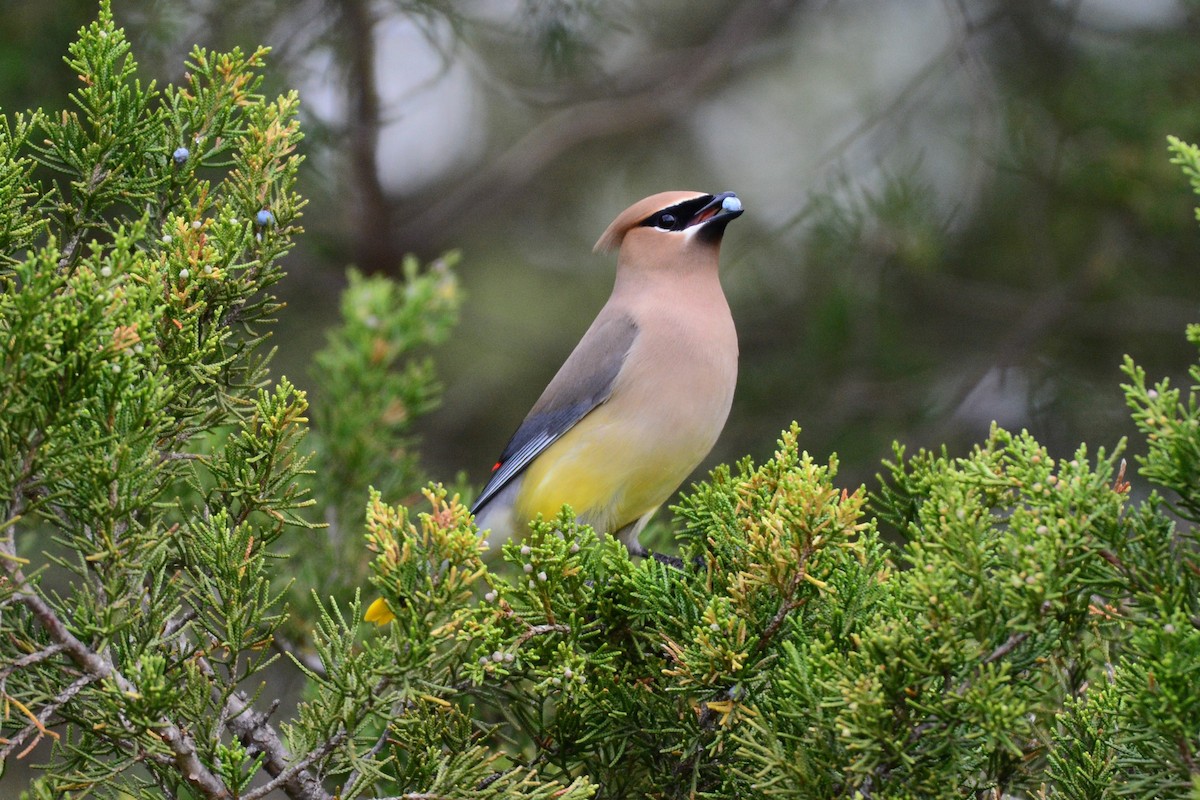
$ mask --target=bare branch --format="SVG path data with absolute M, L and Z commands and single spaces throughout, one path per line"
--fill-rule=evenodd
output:
M 536 636 L 554 632 L 566 634 L 570 634 L 571 628 L 565 624 L 543 624 L 541 625 L 532 625 L 515 640 L 514 646 L 518 648 Z
M 0 670 L 0 680 L 3 680 L 17 670 L 38 663 L 62 652 L 66 648 L 60 644 L 53 644 L 10 662 L 4 669 Z
M 324 789 L 319 778 L 308 770 L 311 762 L 298 769 L 293 769 L 292 756 L 273 727 L 268 723 L 269 713 L 255 711 L 244 693 L 235 690 L 225 698 L 217 675 L 206 659 L 200 658 L 195 661 L 203 674 L 210 679 L 212 697 L 222 705 L 225 727 L 237 737 L 244 746 L 251 747 L 265 755 L 264 766 L 273 779 L 284 778 L 275 786 L 296 800 L 332 800 L 332 795 Z M 344 737 L 345 731 L 339 731 L 330 741 L 340 736 Z M 332 745 L 326 744 L 332 749 L 340 740 Z
M 348 732 L 342 727 L 320 746 L 312 750 L 296 763 L 281 772 L 266 784 L 242 796 L 242 800 L 259 800 L 277 789 L 285 788 L 289 783 L 298 778 L 312 766 L 325 757 L 344 741 Z
M 988 655 L 983 659 L 981 663 L 986 664 L 991 663 L 1007 655 L 1028 638 L 1030 633 L 1023 631 L 1014 633 L 1003 643 L 996 648 Z
M 375 66 L 377 20 L 370 0 L 330 0 L 343 24 L 339 28 L 345 32 L 347 59 L 345 84 L 349 104 L 346 135 L 354 211 L 350 219 L 357 228 L 355 260 L 362 269 L 372 272 L 398 269 L 400 256 L 391 227 L 393 203 L 381 183 L 377 156 L 382 119 Z

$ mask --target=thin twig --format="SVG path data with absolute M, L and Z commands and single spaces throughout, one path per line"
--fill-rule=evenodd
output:
M 4 740 L 5 746 L 0 752 L 0 764 L 4 761 L 13 750 L 21 745 L 32 733 L 37 732 L 37 736 L 29 746 L 16 755 L 18 759 L 24 758 L 44 736 L 50 735 L 55 739 L 59 738 L 58 734 L 46 728 L 46 723 L 57 707 L 45 709 L 38 715 L 33 714 L 28 707 L 17 699 L 5 693 L 4 696 L 5 702 L 14 705 L 31 721 L 17 736 L 10 740 Z
M 568 634 L 572 631 L 569 625 L 563 624 L 541 624 L 543 625 L 530 626 L 514 641 L 514 645 L 517 649 L 536 636 L 555 632 L 559 633 Z
M 982 660 L 981 664 L 988 664 L 1006 656 L 1029 637 L 1029 633 L 1025 631 L 1013 633 L 1006 641 L 997 647 L 988 655 Z
M 324 664 L 316 653 L 303 652 L 296 643 L 276 632 L 272 637 L 271 644 L 277 651 L 298 661 L 303 667 L 319 677 L 324 678 L 328 675 Z
M 340 728 L 337 732 L 326 740 L 321 746 L 310 751 L 301 759 L 291 766 L 281 772 L 270 781 L 254 790 L 243 795 L 241 800 L 258 800 L 271 792 L 285 787 L 316 763 L 325 757 L 344 741 L 347 735 L 346 728 Z
M 49 658 L 61 652 L 66 648 L 62 644 L 53 644 L 10 662 L 9 665 L 0 671 L 0 681 L 6 678 L 18 669 L 33 665 Z
M 364 755 L 363 760 L 372 760 L 381 752 L 388 742 L 390 730 L 388 726 L 385 725 L 384 729 L 370 750 Z M 356 769 L 351 772 L 342 785 L 341 791 L 342 795 L 348 795 L 355 789 L 355 785 L 361 775 L 361 771 Z
M 84 221 L 87 215 L 88 196 L 96 190 L 109 174 L 102 165 L 112 152 L 106 151 L 98 159 L 89 178 L 86 188 L 82 191 L 83 199 L 77 196 L 72 198 L 76 211 L 71 221 L 74 228 L 61 249 L 58 264 L 59 270 L 67 270 L 73 262 L 79 247 L 85 236 L 92 229 Z

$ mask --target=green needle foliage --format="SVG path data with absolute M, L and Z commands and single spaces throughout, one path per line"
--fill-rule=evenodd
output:
M 1127 360 L 1125 395 L 1147 444 L 1136 492 L 1119 444 L 1053 456 L 1030 435 L 997 429 L 967 455 L 897 449 L 874 491 L 838 487 L 836 462 L 803 453 L 793 425 L 767 461 L 719 468 L 675 507 L 681 566 L 631 558 L 619 542 L 576 523 L 568 508 L 515 541 L 487 543 L 457 493 L 422 482 L 411 422 L 437 402 L 438 384 L 423 349 L 448 335 L 460 304 L 450 256 L 426 268 L 408 260 L 401 281 L 350 274 L 339 326 L 314 361 L 319 400 L 310 437 L 306 395 L 267 372 L 263 345 L 279 305 L 270 293 L 298 228 L 296 98 L 257 95 L 265 54 L 192 52 L 183 87 L 141 85 L 129 46 L 105 5 L 69 51 L 82 85 L 65 111 L 0 117 L 0 764 L 39 767 L 23 797 L 446 798 L 1200 797 L 1200 363 L 1187 389 L 1154 382 Z M 366 580 L 395 617 L 383 626 L 366 623 L 358 592 Z M 1200 194 L 1200 149 L 1172 139 L 1171 154 Z M 295 711 L 280 713 L 285 683 L 304 685 Z

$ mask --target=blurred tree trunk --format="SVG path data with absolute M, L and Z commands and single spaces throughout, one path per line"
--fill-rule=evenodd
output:
M 369 0 L 330 0 L 330 4 L 344 22 L 341 28 L 345 57 L 347 100 L 346 141 L 350 175 L 350 215 L 353 259 L 359 268 L 368 273 L 391 272 L 398 270 L 400 255 L 392 227 L 392 205 L 380 181 L 377 156 L 381 118 L 375 66 L 375 27 L 377 22 Z

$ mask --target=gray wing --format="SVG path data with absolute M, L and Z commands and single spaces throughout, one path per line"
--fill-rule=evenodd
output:
M 602 313 L 567 359 L 503 450 L 488 481 L 473 504 L 472 513 L 477 513 L 541 453 L 594 409 L 610 397 L 617 377 L 639 329 L 632 317 L 623 314 L 606 318 Z

